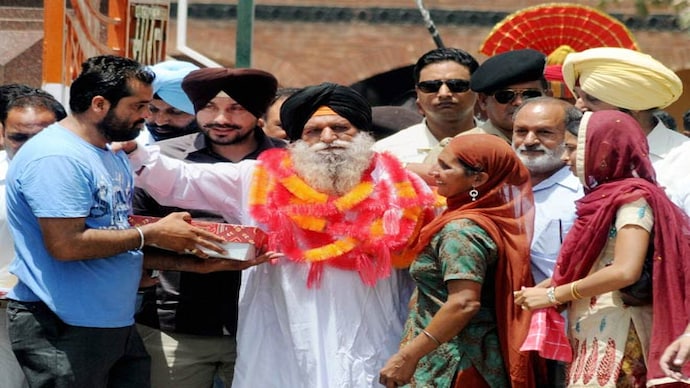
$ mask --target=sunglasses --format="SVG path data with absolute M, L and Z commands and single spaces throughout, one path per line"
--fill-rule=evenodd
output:
M 422 81 L 417 84 L 419 90 L 425 93 L 434 93 L 438 92 L 442 85 L 446 85 L 450 91 L 454 93 L 458 93 L 467 92 L 470 88 L 470 84 L 468 80 L 458 79 L 450 79 L 446 80 L 436 80 Z
M 531 98 L 539 97 L 543 95 L 542 91 L 538 89 L 505 89 L 495 92 L 493 95 L 496 101 L 501 104 L 507 104 L 513 102 L 519 94 L 523 100 Z

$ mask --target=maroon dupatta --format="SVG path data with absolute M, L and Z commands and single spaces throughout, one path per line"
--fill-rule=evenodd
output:
M 619 111 L 602 111 L 586 114 L 580 126 L 576 166 L 585 191 L 585 196 L 577 202 L 577 218 L 562 246 L 553 277 L 554 285 L 566 284 L 587 276 L 605 245 L 617 210 L 625 204 L 644 197 L 654 213 L 653 241 L 654 245 L 653 284 L 653 325 L 647 364 L 648 380 L 665 377 L 659 366 L 659 359 L 664 350 L 687 326 L 690 309 L 690 269 L 687 263 L 690 258 L 690 224 L 686 215 L 668 199 L 662 188 L 657 185 L 649 154 L 649 148 L 646 138 L 637 121 L 627 114 Z M 690 372 L 687 364 L 684 373 Z

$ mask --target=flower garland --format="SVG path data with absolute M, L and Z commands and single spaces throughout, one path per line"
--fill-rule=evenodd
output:
M 386 153 L 375 155 L 369 168 L 364 172 L 361 182 L 342 196 L 332 196 L 313 189 L 295 173 L 288 150 L 273 149 L 263 152 L 259 159 L 261 163 L 256 168 L 250 192 L 250 210 L 253 217 L 269 231 L 269 247 L 282 252 L 292 261 L 310 263 L 308 285 L 318 284 L 324 264 L 342 269 L 357 271 L 365 284 L 374 285 L 378 279 L 388 276 L 392 265 L 400 268 L 410 264 L 412 257 L 404 251 L 412 237 L 418 232 L 424 222 L 431 218 L 431 208 L 435 200 L 434 196 L 421 180 L 408 173 L 394 157 Z M 374 172 L 381 178 L 374 180 Z

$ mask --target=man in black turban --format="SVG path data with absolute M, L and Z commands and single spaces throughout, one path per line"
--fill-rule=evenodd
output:
M 318 109 L 325 106 L 330 108 L 337 114 L 345 118 L 355 127 L 361 131 L 370 131 L 372 126 L 372 111 L 369 102 L 352 88 L 331 83 L 323 83 L 319 85 L 307 87 L 295 93 L 285 101 L 281 109 L 281 122 L 289 137 L 293 141 L 300 139 L 306 123 Z
M 432 214 L 433 194 L 419 177 L 405 170 L 399 161 L 388 153 L 377 153 L 372 150 L 373 138 L 367 132 L 372 126 L 371 108 L 365 99 L 350 87 L 326 83 L 301 89 L 285 101 L 281 109 L 281 121 L 292 142 L 287 148 L 266 150 L 258 157 L 258 162 L 220 163 L 213 165 L 187 164 L 159 156 L 154 150 L 136 150 L 129 155 L 132 166 L 139 174 L 136 182 L 167 205 L 194 203 L 202 208 L 212 209 L 243 224 L 259 225 L 268 235 L 267 249 L 285 254 L 273 265 L 264 265 L 246 273 L 244 295 L 239 305 L 237 357 L 233 387 L 373 387 L 386 360 L 397 351 L 411 285 L 404 274 L 392 267 L 406 267 L 413 256 L 402 254 L 415 231 Z

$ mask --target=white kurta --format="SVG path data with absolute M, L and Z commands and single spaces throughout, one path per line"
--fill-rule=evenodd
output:
M 412 284 L 406 272 L 394 272 L 390 277 L 378 281 L 375 287 L 364 285 L 357 273 L 325 266 L 319 288 L 307 288 L 308 265 L 282 259 L 276 264 L 264 264 L 244 271 L 242 292 L 240 297 L 238 331 L 238 354 L 233 387 L 274 387 L 343 388 L 378 387 L 378 373 L 389 357 L 397 351 L 405 319 Z M 172 159 L 159 157 L 157 146 L 134 151 L 129 157 L 135 171 L 145 165 L 136 182 L 163 205 L 220 211 L 226 219 L 253 226 L 256 222 L 249 216 L 248 194 L 255 161 L 245 161 L 238 163 L 188 164 Z M 372 174 L 374 181 L 381 178 L 376 168 Z
M 690 176 L 687 172 L 687 169 L 690 164 L 690 138 L 668 128 L 660 121 L 647 136 L 650 152 L 650 157 L 660 186 L 662 186 L 669 197 L 674 203 L 683 209 L 686 214 L 690 215 Z

